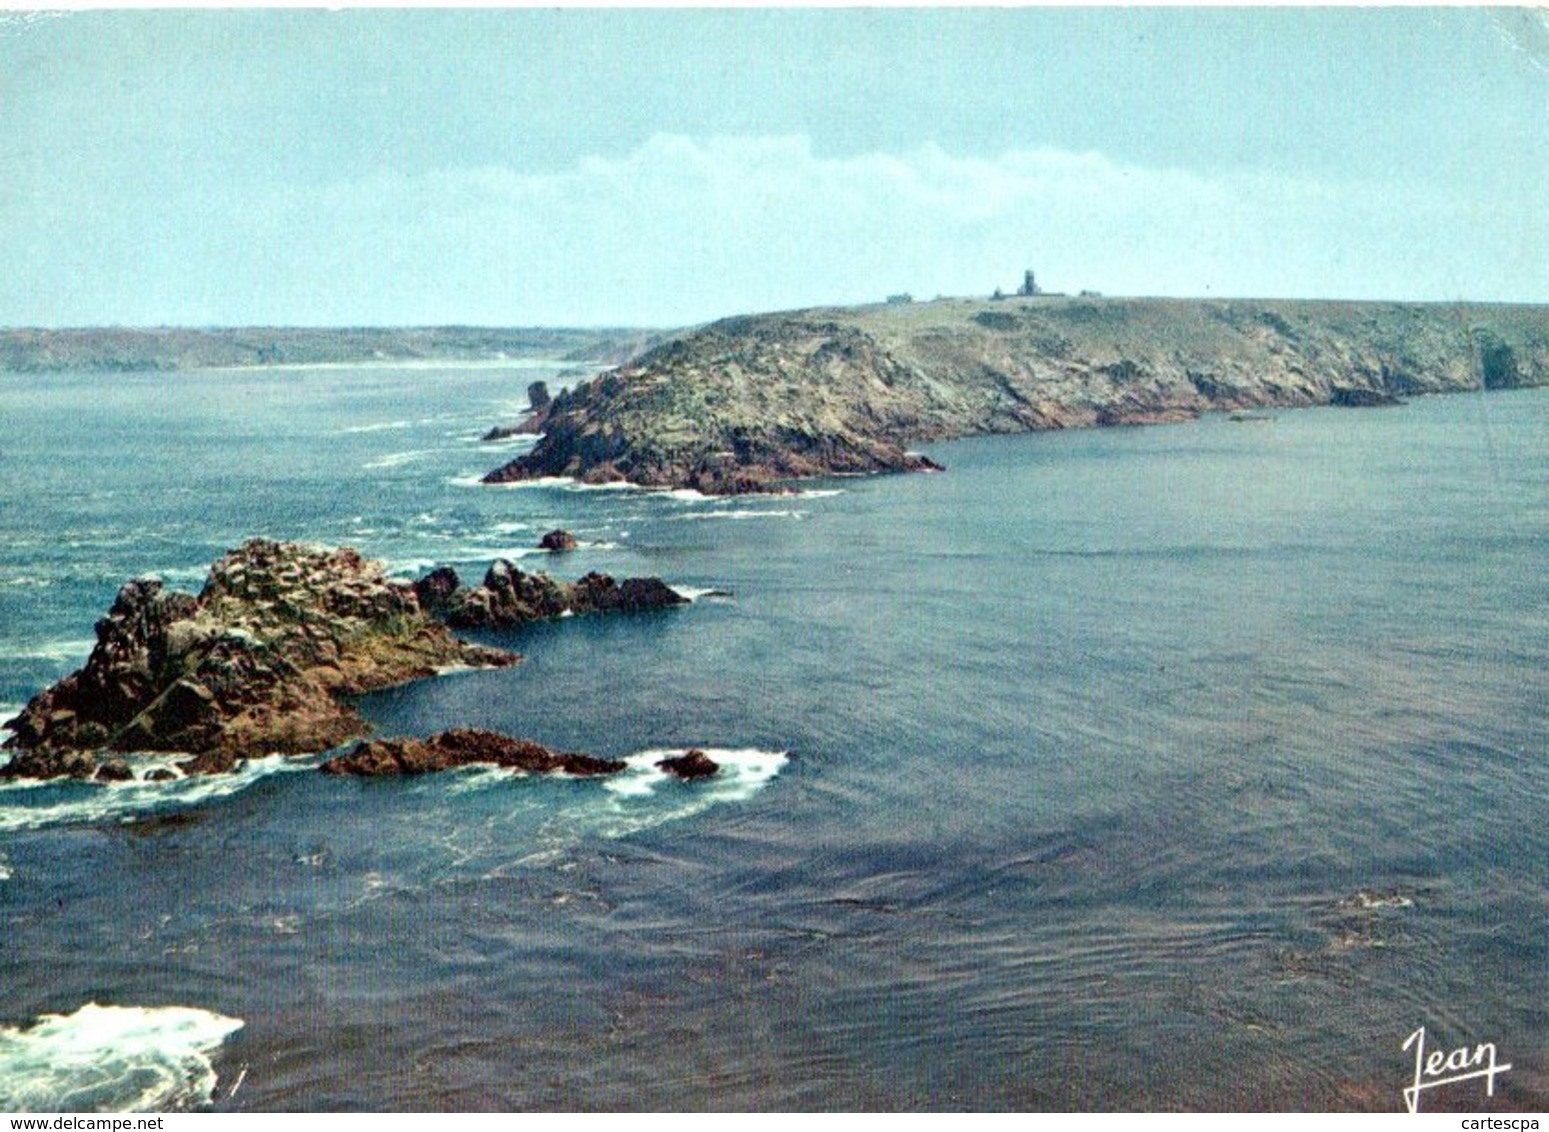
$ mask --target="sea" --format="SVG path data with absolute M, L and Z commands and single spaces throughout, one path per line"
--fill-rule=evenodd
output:
M 792 495 L 728 498 L 550 482 L 490 488 L 477 479 L 531 442 L 478 439 L 521 416 L 531 379 L 561 383 L 562 362 L 490 363 L 0 376 L 0 698 L 5 716 L 87 658 L 94 627 L 124 580 L 149 573 L 196 591 L 211 560 L 253 535 L 356 547 L 405 579 L 447 564 L 475 583 L 496 557 L 563 577 L 657 575 L 697 600 L 669 611 L 565 619 L 476 637 L 525 654 L 516 668 L 447 675 L 364 697 L 359 706 L 382 736 L 479 726 L 632 762 L 617 780 L 473 770 L 407 780 L 341 780 L 315 773 L 316 759 L 257 759 L 232 776 L 159 783 L 0 785 L 0 1110 L 1403 1110 L 1416 1072 L 1415 1041 L 1510 1068 L 1415 1093 L 1420 1110 L 1505 1111 L 1549 1108 L 1549 389 L 1454 395 L 1372 410 L 1311 409 L 1166 426 L 985 437 L 924 446 L 945 473 L 814 480 Z M 724 764 L 708 783 L 668 781 L 651 764 L 696 745 Z M 535 549 L 558 526 L 581 540 L 570 554 Z

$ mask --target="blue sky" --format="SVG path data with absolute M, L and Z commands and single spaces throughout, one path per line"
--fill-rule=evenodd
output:
M 783 10 L 104 11 L 45 18 L 0 15 L 0 325 L 312 324 L 678 325 L 744 311 L 1011 288 L 1030 265 L 1049 288 L 1111 293 L 1549 301 L 1549 23 L 1533 11 L 1462 9 L 939 9 L 822 11 Z

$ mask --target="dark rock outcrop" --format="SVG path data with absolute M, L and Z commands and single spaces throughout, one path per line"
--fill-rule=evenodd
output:
M 480 439 L 487 442 L 508 439 L 516 436 L 537 434 L 542 431 L 544 421 L 552 400 L 545 382 L 540 380 L 532 383 L 528 386 L 529 410 L 527 417 L 515 426 L 496 426 L 487 431 Z
M 657 578 L 634 578 L 618 583 L 608 575 L 592 572 L 573 584 L 557 581 L 545 573 L 527 574 L 508 560 L 500 559 L 491 564 L 481 585 L 454 589 L 438 614 L 451 626 L 459 628 L 508 627 L 563 615 L 602 612 L 639 612 L 685 604 L 689 601 Z
M 567 551 L 575 549 L 578 544 L 576 538 L 568 531 L 561 529 L 555 529 L 543 535 L 539 543 L 539 549 L 551 551 Z
M 439 617 L 446 612 L 453 597 L 459 586 L 459 577 L 453 568 L 443 566 L 433 570 L 413 583 L 413 589 L 422 609 L 429 614 Z
M 326 774 L 371 777 L 424 774 L 473 765 L 486 765 L 531 772 L 559 772 L 580 776 L 608 775 L 625 770 L 626 762 L 571 752 L 555 752 L 529 740 L 511 738 L 495 732 L 475 729 L 452 729 L 427 739 L 385 739 L 359 743 L 349 750 L 323 763 L 319 769 Z
M 703 750 L 694 748 L 681 755 L 660 760 L 654 765 L 684 780 L 692 780 L 711 777 L 719 773 L 719 765 L 709 758 Z
M 2 777 L 114 776 L 119 770 L 109 752 L 168 751 L 195 756 L 181 765 L 191 774 L 227 771 L 244 756 L 319 752 L 368 731 L 365 721 L 342 699 L 458 666 L 493 667 L 517 662 L 513 653 L 465 643 L 426 613 L 415 587 L 387 579 L 381 567 L 353 551 L 255 539 L 217 560 L 199 596 L 165 590 L 160 580 L 145 577 L 126 584 L 96 629 L 97 644 L 84 666 L 39 694 L 6 726 L 14 733 L 4 746 L 16 754 L 0 771 Z
M 550 476 L 727 494 L 776 490 L 801 477 L 930 469 L 936 466 L 907 445 L 972 434 L 1184 421 L 1205 412 L 1387 401 L 1381 398 L 1549 383 L 1549 307 L 1331 302 L 1166 300 L 1036 296 L 993 303 L 968 299 L 730 318 L 662 343 L 633 362 L 558 394 L 543 412 L 542 438 L 531 450 L 488 474 L 485 482 L 500 483 Z
M 1331 391 L 1330 404 L 1337 407 L 1354 408 L 1392 407 L 1404 404 L 1403 399 L 1384 390 L 1367 388 L 1339 388 Z

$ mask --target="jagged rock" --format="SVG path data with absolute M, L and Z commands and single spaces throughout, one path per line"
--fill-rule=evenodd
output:
M 422 610 L 435 616 L 442 616 L 450 606 L 451 599 L 460 586 L 460 580 L 455 570 L 444 566 L 433 570 L 412 585 Z
M 462 628 L 509 627 L 568 613 L 635 612 L 684 604 L 688 601 L 657 578 L 629 579 L 617 584 L 608 574 L 590 573 L 572 585 L 560 582 L 543 573 L 527 574 L 508 560 L 498 559 L 489 568 L 481 586 L 459 589 L 448 599 L 443 617 L 452 626 Z
M 592 572 L 580 579 L 572 589 L 572 601 L 575 612 L 623 611 L 634 612 L 686 604 L 689 600 L 656 578 L 631 578 L 617 584 L 610 575 Z
M 514 426 L 494 426 L 481 436 L 481 441 L 488 442 L 503 440 L 528 433 L 529 429 L 522 425 Z
M 96 771 L 98 762 L 92 755 L 84 751 L 68 750 L 20 750 L 15 753 L 8 764 L 0 768 L 0 778 L 23 779 L 48 779 L 61 778 L 90 779 Z
M 499 426 L 491 428 L 480 438 L 484 441 L 497 441 L 521 435 L 530 435 L 540 432 L 551 403 L 551 397 L 545 382 L 540 380 L 531 383 L 527 390 L 529 401 L 529 414 L 521 423 L 513 426 Z
M 498 666 L 516 662 L 515 654 L 465 643 L 427 615 L 413 586 L 389 580 L 380 566 L 353 551 L 254 539 L 216 561 L 199 596 L 165 591 L 158 578 L 139 578 L 125 585 L 96 629 L 97 644 L 84 666 L 37 695 L 7 727 L 14 733 L 4 746 L 17 752 L 0 777 L 90 777 L 101 766 L 118 773 L 106 752 L 147 750 L 185 752 L 194 757 L 180 765 L 189 774 L 227 771 L 246 756 L 319 752 L 366 732 L 365 722 L 342 698 L 425 676 L 445 666 Z
M 573 752 L 554 752 L 532 741 L 512 738 L 495 732 L 475 729 L 452 729 L 427 739 L 387 739 L 363 742 L 322 764 L 320 770 L 326 774 L 372 777 L 425 774 L 471 765 L 489 765 L 518 770 L 544 773 L 557 771 L 580 776 L 606 775 L 624 770 L 627 763 Z
M 575 549 L 578 544 L 576 538 L 568 531 L 561 529 L 555 529 L 542 536 L 538 548 L 549 551 L 567 551 Z
M 174 772 L 163 767 L 157 767 L 148 771 L 144 777 L 145 782 L 157 782 L 172 781 L 176 780 L 177 776 Z
M 936 303 L 802 311 L 728 319 L 663 342 L 636 360 L 557 394 L 541 415 L 543 436 L 531 450 L 486 475 L 486 483 L 505 483 L 551 475 L 725 494 L 786 490 L 786 481 L 814 476 L 932 469 L 934 465 L 906 445 L 978 433 L 1183 421 L 1205 413 L 1350 402 L 1353 398 L 1549 384 L 1549 308 L 1495 305 L 1133 299 L 1040 296 L 1035 302 L 944 300 Z
M 681 755 L 660 760 L 654 765 L 684 780 L 691 780 L 715 776 L 719 770 L 719 765 L 709 758 L 703 750 L 694 748 Z

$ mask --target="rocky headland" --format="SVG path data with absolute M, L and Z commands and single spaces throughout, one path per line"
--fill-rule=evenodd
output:
M 347 698 L 454 668 L 505 666 L 521 659 L 514 653 L 461 641 L 446 626 L 505 626 L 570 613 L 660 608 L 687 600 L 656 579 L 615 580 L 595 573 L 572 584 L 522 572 L 504 560 L 492 564 L 482 586 L 464 587 L 448 568 L 411 583 L 388 578 L 381 565 L 349 550 L 254 539 L 218 559 L 198 596 L 167 589 L 153 576 L 124 584 L 107 615 L 96 623 L 96 644 L 84 666 L 33 697 L 21 714 L 4 725 L 13 733 L 3 746 L 13 752 L 0 777 L 127 778 L 124 752 L 168 752 L 188 756 L 178 764 L 185 773 L 225 772 L 246 756 L 318 753 L 370 731 Z
M 1313 301 L 1228 301 L 1029 296 L 999 300 L 958 300 L 802 311 L 727 319 L 670 340 L 630 363 L 555 396 L 528 425 L 544 432 L 536 447 L 485 476 L 490 484 L 553 476 L 727 494 L 776 489 L 785 480 L 818 475 L 914 470 L 934 467 L 908 445 L 973 434 L 1182 421 L 1207 412 L 1335 404 L 1355 407 L 1388 404 L 1408 395 L 1549 384 L 1549 307 Z

